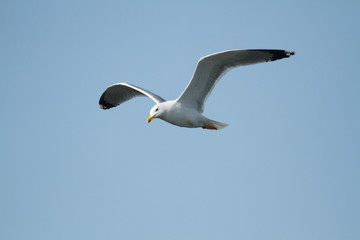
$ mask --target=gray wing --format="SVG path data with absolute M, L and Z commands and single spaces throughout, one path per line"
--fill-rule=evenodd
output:
M 165 100 L 159 96 L 149 91 L 143 89 L 139 87 L 126 83 L 119 83 L 111 86 L 106 89 L 100 98 L 99 102 L 100 108 L 104 109 L 108 109 L 116 106 L 135 97 L 140 96 L 146 96 L 150 98 L 157 103 L 164 102 Z
M 287 58 L 295 54 L 295 52 L 283 50 L 252 49 L 254 50 L 233 50 L 217 53 L 201 58 L 198 63 L 197 67 L 191 81 L 190 82 L 187 87 L 177 100 L 177 101 L 187 105 L 188 106 L 195 109 L 200 112 L 203 112 L 205 102 L 215 85 L 226 72 L 235 67 L 265 62 L 278 60 L 283 58 Z

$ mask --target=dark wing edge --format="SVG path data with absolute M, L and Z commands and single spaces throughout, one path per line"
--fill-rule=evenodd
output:
M 156 103 L 164 102 L 165 100 L 159 96 L 151 92 L 131 84 L 125 83 L 118 83 L 108 87 L 101 96 L 99 100 L 99 104 L 100 108 L 105 109 L 109 109 L 117 106 L 124 102 L 125 102 L 135 97 L 140 96 L 146 96 L 150 98 Z
M 270 49 L 251 49 L 247 51 L 262 51 L 271 53 L 272 55 L 270 59 L 267 61 L 274 61 L 279 60 L 284 58 L 288 58 L 293 55 L 295 55 L 295 51 L 282 50 Z

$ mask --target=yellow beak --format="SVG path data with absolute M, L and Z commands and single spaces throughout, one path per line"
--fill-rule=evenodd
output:
M 148 124 L 149 123 L 154 119 L 155 115 L 151 115 L 153 116 L 149 116 L 147 119 Z

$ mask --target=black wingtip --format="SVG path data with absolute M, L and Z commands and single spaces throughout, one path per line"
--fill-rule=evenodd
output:
M 100 97 L 99 102 L 99 104 L 100 108 L 106 110 L 114 107 L 118 105 L 116 105 L 112 104 L 106 101 L 104 95 L 106 94 L 104 94 Z
M 249 51 L 254 51 L 267 52 L 271 54 L 271 57 L 266 61 L 274 61 L 285 58 L 289 58 L 290 56 L 295 55 L 295 51 L 280 50 L 274 49 L 252 49 Z
M 278 50 L 269 50 L 269 52 L 273 54 L 270 60 L 273 61 L 278 60 L 283 58 L 287 58 L 293 55 L 295 55 L 295 52 L 294 51 Z

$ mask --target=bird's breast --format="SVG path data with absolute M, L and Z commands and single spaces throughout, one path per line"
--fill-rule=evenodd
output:
M 160 118 L 172 124 L 183 127 L 195 128 L 196 127 L 202 127 L 207 119 L 201 114 L 195 110 L 187 107 L 180 104 L 175 104 L 170 108 L 166 111 L 166 113 Z

